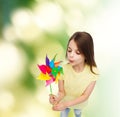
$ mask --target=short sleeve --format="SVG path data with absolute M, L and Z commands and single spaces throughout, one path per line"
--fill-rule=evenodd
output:
M 92 73 L 92 77 L 91 80 L 93 81 L 97 81 L 99 78 L 99 70 L 95 67 L 93 67 L 93 69 L 94 73 Z
M 61 74 L 59 78 L 59 80 L 64 80 L 64 74 Z
M 62 66 L 63 70 L 63 73 L 60 74 L 59 80 L 64 80 L 66 69 L 66 64 Z

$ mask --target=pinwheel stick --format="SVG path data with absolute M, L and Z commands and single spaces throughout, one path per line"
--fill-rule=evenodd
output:
M 50 83 L 50 92 L 52 95 L 52 87 Z

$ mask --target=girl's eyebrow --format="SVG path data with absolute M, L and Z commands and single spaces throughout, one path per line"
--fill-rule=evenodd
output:
M 73 48 L 70 48 L 68 45 L 68 49 L 71 49 Z M 79 51 L 77 48 L 75 51 Z
M 71 49 L 69 46 L 67 47 Z

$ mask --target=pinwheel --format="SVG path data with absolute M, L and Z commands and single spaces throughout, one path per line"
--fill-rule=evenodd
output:
M 41 72 L 40 73 L 40 74 L 37 79 L 40 80 L 45 80 L 46 81 L 46 85 L 45 86 L 51 85 L 50 86 L 50 92 L 52 95 L 52 90 L 51 83 L 56 82 L 57 84 L 58 79 L 59 79 L 61 74 L 63 74 L 63 69 L 60 65 L 60 64 L 62 61 L 55 62 L 56 54 L 52 60 L 49 60 L 49 59 L 46 54 L 46 61 L 45 59 L 46 64 L 44 65 L 45 64 L 39 65 L 38 63 L 38 67 Z

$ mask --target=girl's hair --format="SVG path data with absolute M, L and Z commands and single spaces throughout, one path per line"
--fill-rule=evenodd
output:
M 68 42 L 67 48 L 68 46 L 70 41 L 73 40 L 74 40 L 78 48 L 79 52 L 85 56 L 85 60 L 86 64 L 88 64 L 90 67 L 91 72 L 94 73 L 93 69 L 92 68 L 93 66 L 97 67 L 94 57 L 94 47 L 93 40 L 90 34 L 86 32 L 75 32 L 70 38 Z M 67 57 L 67 54 L 66 55 Z

